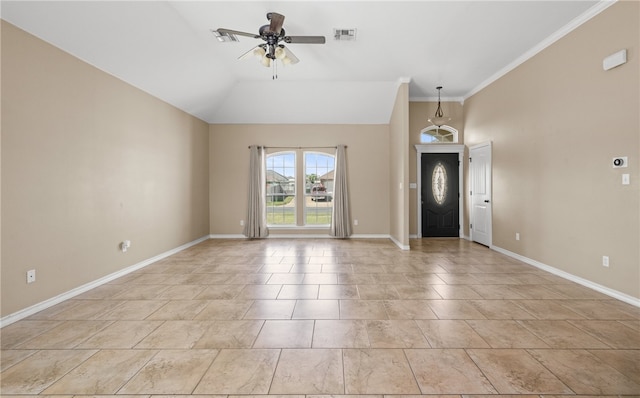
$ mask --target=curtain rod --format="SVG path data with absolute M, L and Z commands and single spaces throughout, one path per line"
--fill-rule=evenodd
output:
M 301 146 L 276 146 L 272 147 L 266 146 L 262 146 L 266 149 L 337 149 L 337 146 L 309 146 L 305 147 Z M 347 148 L 346 144 L 344 148 Z M 249 149 L 252 146 L 248 146 Z

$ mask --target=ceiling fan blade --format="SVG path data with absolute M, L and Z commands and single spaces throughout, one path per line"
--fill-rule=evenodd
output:
M 253 47 L 245 53 L 238 57 L 239 60 L 243 60 L 250 57 L 254 55 L 254 52 L 259 46 L 260 45 Z
M 274 33 L 279 36 L 285 19 L 284 15 L 273 12 L 267 13 L 267 17 L 270 21 L 269 31 Z
M 284 37 L 284 42 L 291 44 L 291 43 L 296 44 L 325 44 L 326 40 L 324 36 L 288 36 Z
M 217 32 L 230 34 L 255 38 L 260 38 L 260 35 L 244 32 L 223 28 L 219 28 L 218 27 Z
M 288 64 L 292 65 L 296 64 L 301 61 L 286 47 L 282 47 L 285 52 L 285 59 L 288 59 L 287 63 L 284 65 Z

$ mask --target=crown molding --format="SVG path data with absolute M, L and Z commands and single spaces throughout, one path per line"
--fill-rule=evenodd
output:
M 410 97 L 409 100 L 411 102 L 436 102 L 438 101 L 438 97 Z M 466 97 L 441 97 L 441 102 L 456 102 L 463 103 L 465 98 Z

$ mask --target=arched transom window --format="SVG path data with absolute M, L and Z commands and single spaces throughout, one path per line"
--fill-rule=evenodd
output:
M 439 127 L 434 125 L 423 129 L 420 134 L 420 142 L 424 144 L 425 143 L 458 143 L 458 130 L 448 125 L 444 125 Z

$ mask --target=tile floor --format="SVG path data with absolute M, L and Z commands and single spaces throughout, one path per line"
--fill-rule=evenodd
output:
M 381 396 L 386 395 L 516 395 L 523 396 L 612 395 L 640 395 L 640 309 L 616 300 L 467 241 L 455 239 L 411 240 L 412 251 L 402 251 L 386 240 L 272 239 L 264 240 L 210 240 L 1 329 L 0 391 L 3 396 L 50 395 L 63 396 L 86 395 L 150 396 L 155 395 L 286 395 L 290 398 L 335 395 Z

